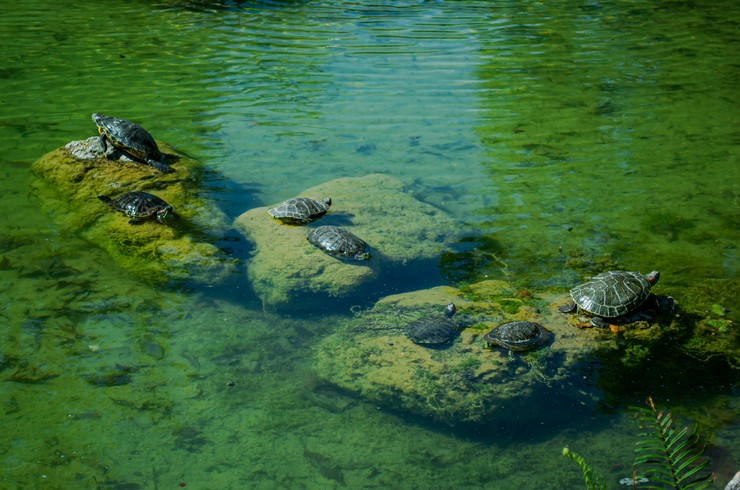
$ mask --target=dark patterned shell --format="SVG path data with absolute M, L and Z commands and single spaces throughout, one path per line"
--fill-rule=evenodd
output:
M 445 344 L 453 340 L 458 331 L 457 327 L 452 318 L 456 311 L 455 305 L 451 303 L 445 308 L 445 315 L 434 315 L 421 318 L 410 323 L 404 328 L 403 332 L 409 339 L 415 343 L 423 345 L 430 345 Z
M 145 192 L 137 191 L 124 194 L 113 200 L 105 196 L 98 196 L 99 199 L 110 206 L 114 210 L 122 212 L 134 222 L 150 217 L 154 217 L 161 222 L 173 211 L 173 207 L 157 196 Z
M 345 258 L 353 258 L 359 260 L 365 260 L 369 259 L 369 254 L 365 251 L 366 245 L 364 241 L 345 229 L 337 226 L 320 226 L 310 232 L 307 238 L 310 243 L 330 255 Z
M 165 173 L 174 172 L 173 168 L 163 162 L 164 157 L 153 138 L 144 128 L 137 124 L 127 120 L 110 117 L 95 113 L 91 116 L 98 128 L 104 148 L 106 139 L 112 143 L 115 147 L 137 159 L 142 160 L 151 166 Z
M 572 289 L 570 294 L 574 302 L 583 310 L 594 315 L 607 318 L 619 317 L 637 309 L 650 296 L 651 288 L 659 280 L 659 272 L 654 271 L 645 276 L 638 272 L 622 271 L 609 271 L 596 275 L 589 281 Z
M 332 202 L 330 198 L 326 198 L 321 201 L 309 198 L 301 197 L 296 197 L 288 200 L 275 207 L 268 210 L 268 213 L 274 218 L 286 224 L 303 225 L 320 218 L 328 212 Z
M 515 352 L 519 352 L 533 349 L 543 344 L 549 340 L 550 336 L 550 332 L 537 323 L 525 321 L 516 321 L 502 324 L 496 327 L 484 336 L 484 340 L 493 345 L 497 345 Z

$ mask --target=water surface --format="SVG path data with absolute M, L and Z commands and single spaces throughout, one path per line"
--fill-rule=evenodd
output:
M 244 277 L 225 288 L 155 288 L 116 268 L 100 249 L 58 227 L 33 193 L 30 165 L 39 156 L 67 142 L 96 134 L 89 115 L 98 111 L 133 120 L 213 171 L 205 190 L 232 218 L 255 206 L 273 204 L 330 179 L 381 172 L 402 180 L 415 196 L 446 211 L 472 230 L 456 250 L 441 256 L 437 267 L 416 271 L 416 288 L 502 277 L 520 287 L 562 290 L 606 267 L 662 271 L 661 292 L 693 306 L 719 302 L 738 320 L 738 122 L 740 10 L 733 2 L 589 2 L 564 8 L 546 3 L 496 2 L 78 2 L 72 10 L 44 0 L 32 0 L 4 13 L 0 26 L 4 55 L 0 78 L 0 224 L 0 257 L 2 338 L 0 360 L 4 436 L 0 444 L 6 488 L 171 488 L 182 482 L 193 488 L 474 488 L 579 488 L 580 471 L 559 454 L 565 444 L 586 455 L 612 483 L 630 474 L 637 426 L 623 406 L 640 403 L 649 393 L 637 390 L 603 395 L 617 404 L 592 413 L 578 407 L 530 407 L 540 424 L 524 427 L 509 419 L 472 430 L 437 426 L 408 414 L 391 413 L 356 399 L 327 392 L 309 368 L 312 346 L 349 316 L 348 308 L 271 310 L 254 297 Z M 737 374 L 706 371 L 701 379 L 664 384 L 659 402 L 695 418 L 717 446 L 714 470 L 722 483 L 738 468 Z M 413 287 L 402 279 L 350 300 L 364 308 L 384 293 Z M 250 245 L 229 242 L 242 260 Z

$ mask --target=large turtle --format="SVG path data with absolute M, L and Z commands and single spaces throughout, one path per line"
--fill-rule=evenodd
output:
M 117 148 L 138 160 L 142 160 L 154 168 L 164 173 L 174 172 L 173 168 L 163 162 L 164 157 L 153 138 L 144 128 L 137 124 L 127 120 L 110 117 L 94 113 L 91 118 L 97 126 L 100 136 L 100 141 L 103 151 L 107 155 L 107 142 L 111 143 L 113 147 Z
M 328 212 L 332 202 L 330 198 L 325 198 L 321 201 L 304 197 L 295 197 L 288 200 L 268 210 L 268 213 L 274 218 L 286 224 L 303 225 L 318 219 L 323 216 Z
M 597 275 L 587 282 L 571 289 L 570 294 L 573 301 L 559 308 L 564 313 L 582 310 L 592 315 L 591 325 L 599 327 L 606 327 L 610 323 L 603 319 L 618 319 L 634 311 L 642 305 L 651 294 L 651 288 L 659 281 L 660 273 L 654 270 L 645 276 L 638 272 L 614 270 L 605 272 Z
M 414 343 L 427 346 L 445 344 L 450 342 L 458 332 L 457 326 L 452 319 L 457 310 L 453 303 L 449 303 L 444 310 L 444 315 L 433 315 L 424 317 L 411 322 L 403 330 L 404 334 Z
M 526 321 L 515 321 L 499 325 L 486 334 L 483 337 L 490 347 L 499 346 L 514 352 L 520 352 L 530 350 L 540 346 L 547 342 L 551 336 L 550 332 L 537 323 Z
M 369 260 L 370 254 L 365 251 L 366 243 L 355 235 L 347 230 L 337 226 L 319 226 L 308 234 L 307 238 L 310 243 L 326 253 L 335 257 L 348 258 L 353 258 L 359 260 Z
M 112 209 L 123 213 L 130 218 L 129 223 L 133 224 L 138 223 L 149 217 L 155 217 L 161 224 L 170 215 L 174 215 L 174 208 L 162 199 L 154 195 L 144 192 L 136 191 L 124 194 L 114 199 L 101 195 L 97 196 L 100 200 L 108 205 Z

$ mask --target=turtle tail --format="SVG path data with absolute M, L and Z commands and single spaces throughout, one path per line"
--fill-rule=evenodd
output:
M 171 173 L 175 171 L 175 169 L 174 169 L 168 165 L 161 162 L 156 161 L 152 159 L 148 159 L 147 164 L 160 171 L 160 172 L 167 173 Z

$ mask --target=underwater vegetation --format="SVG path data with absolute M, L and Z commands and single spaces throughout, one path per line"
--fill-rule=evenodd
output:
M 685 427 L 680 430 L 676 427 L 671 413 L 658 410 L 650 396 L 646 402 L 649 407 L 630 407 L 639 418 L 641 427 L 646 431 L 640 433 L 640 439 L 637 443 L 635 467 L 631 481 L 621 482 L 628 485 L 632 483 L 634 489 L 640 482 L 640 488 L 655 489 L 699 490 L 709 488 L 714 480 L 714 474 L 704 472 L 710 461 L 703 457 L 704 449 L 700 444 L 700 438 L 695 427 Z M 562 454 L 578 464 L 584 476 L 586 490 L 604 489 L 608 488 L 603 479 L 583 457 L 566 447 Z

